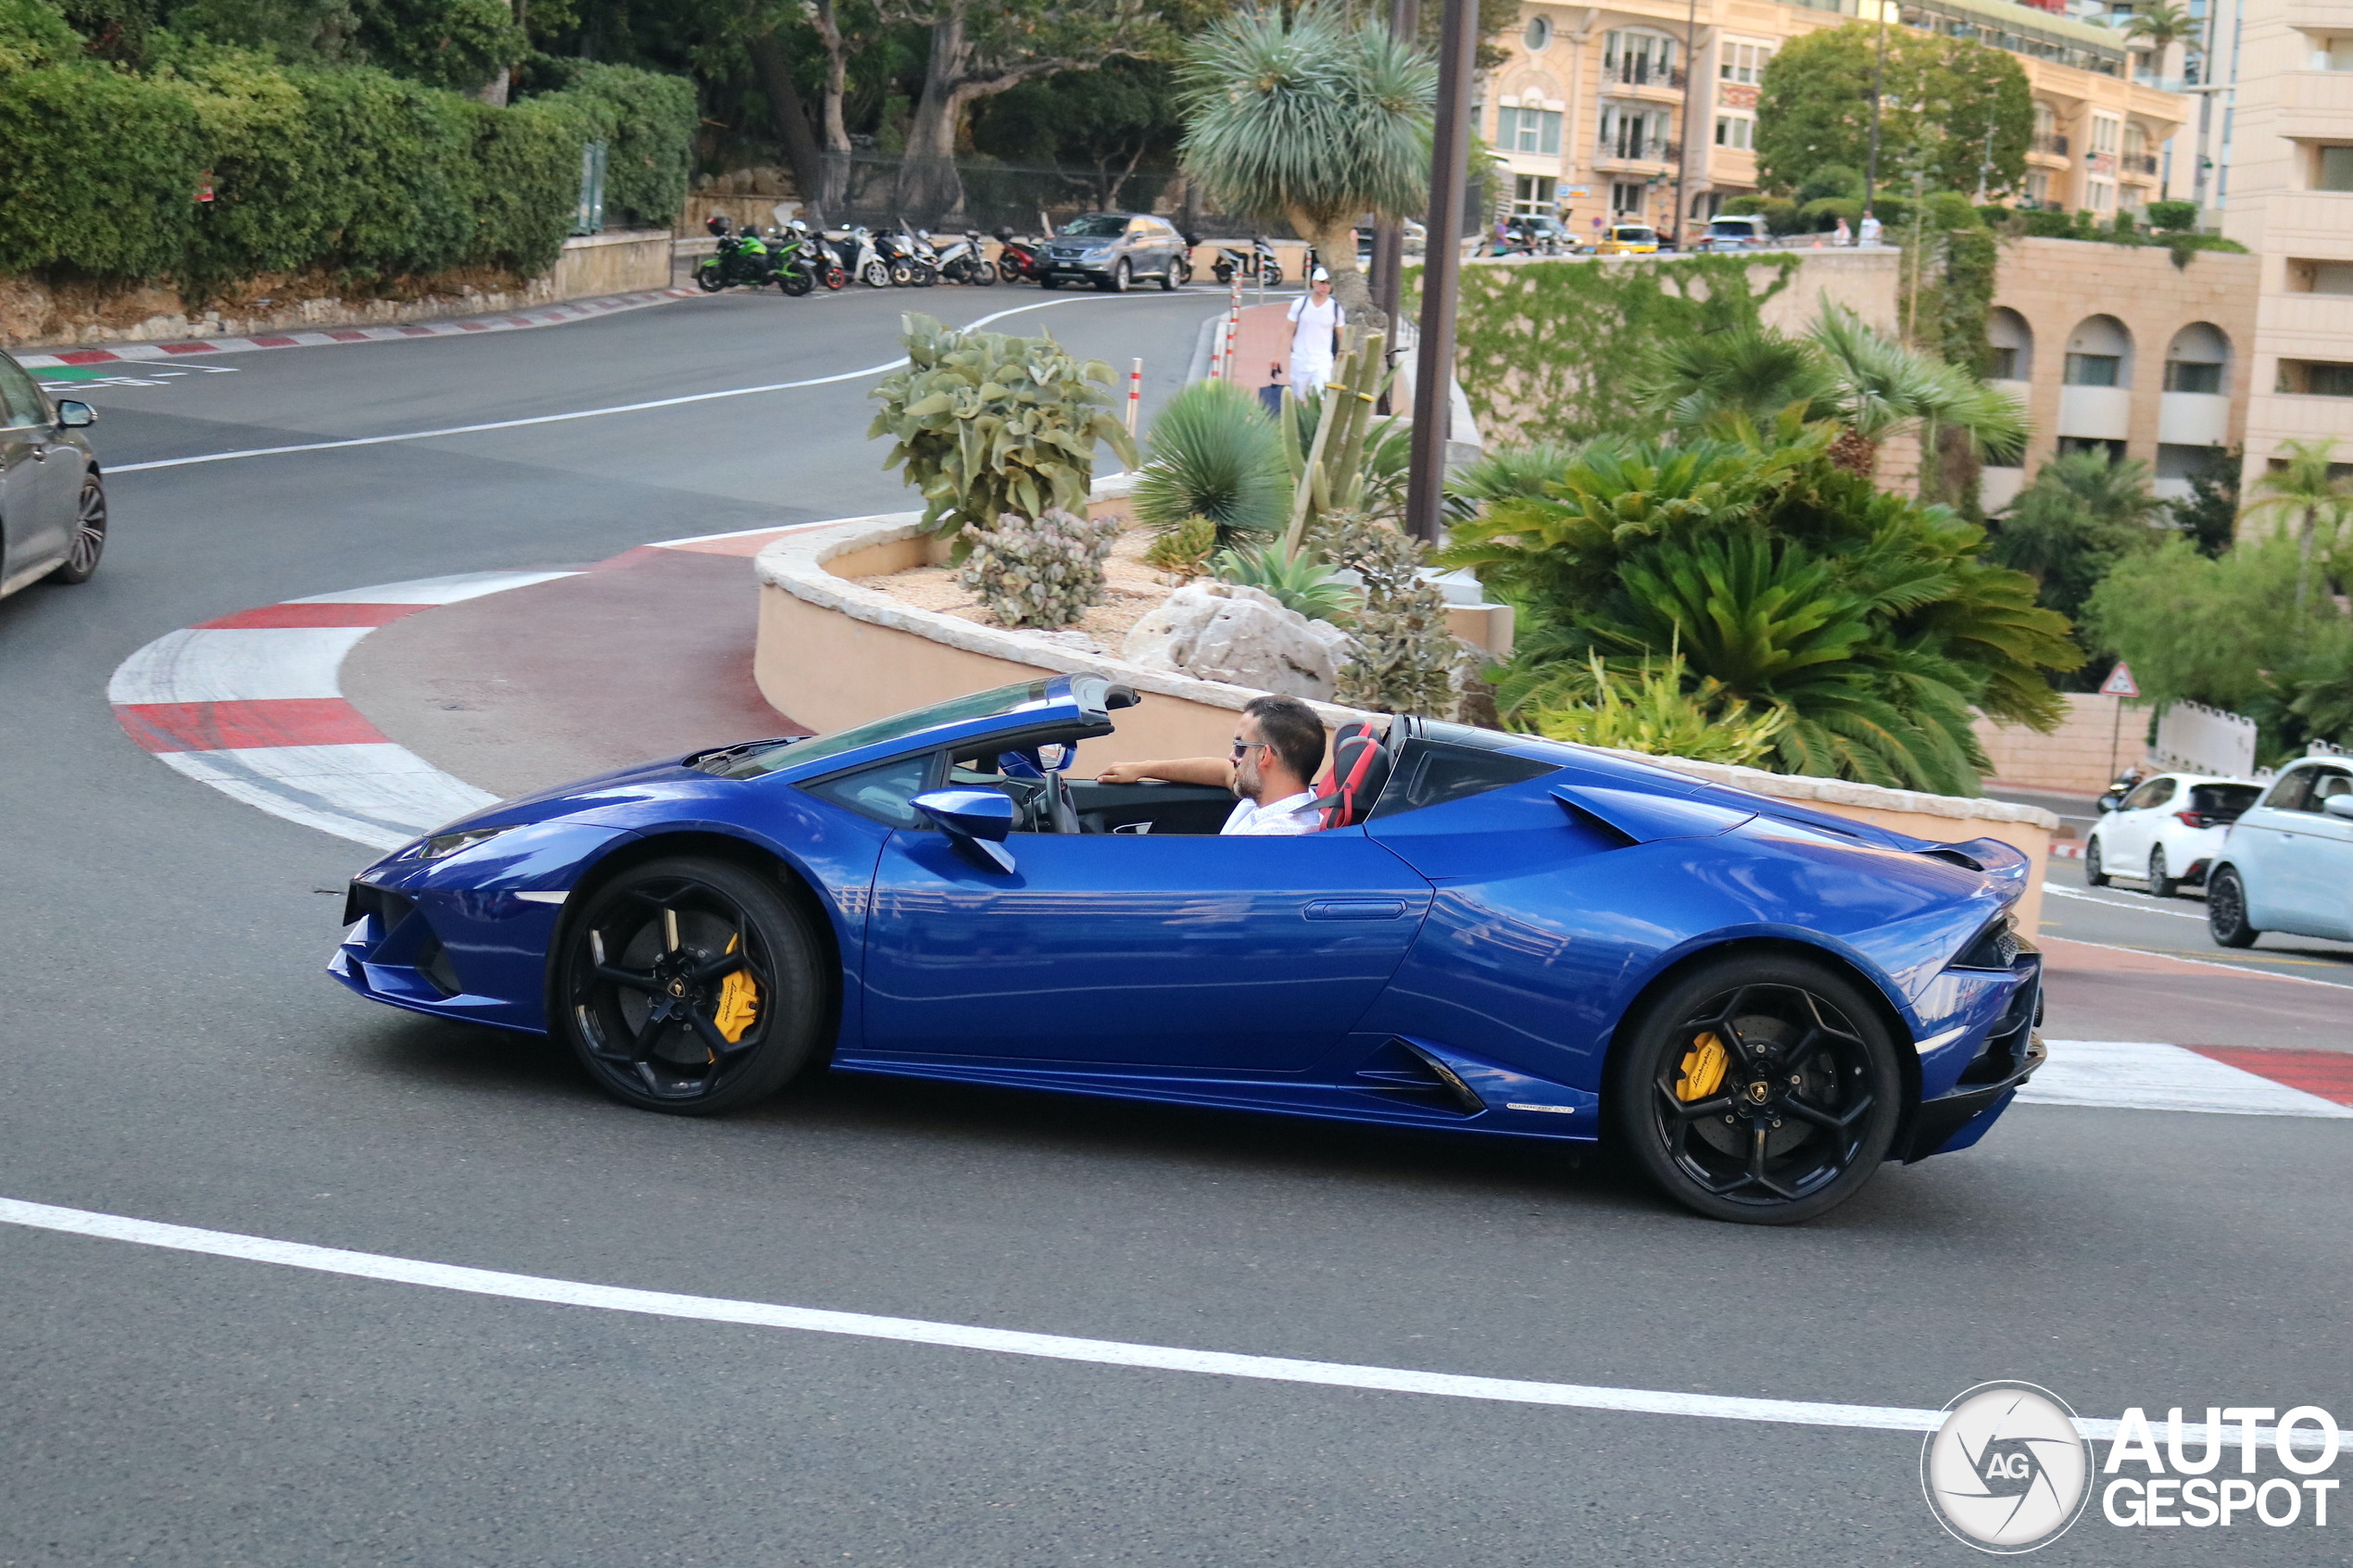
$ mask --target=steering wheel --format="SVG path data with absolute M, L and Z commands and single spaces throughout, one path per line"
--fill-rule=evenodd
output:
M 1049 771 L 1045 776 L 1045 807 L 1051 832 L 1076 835 L 1085 830 L 1069 796 L 1066 781 L 1060 771 Z

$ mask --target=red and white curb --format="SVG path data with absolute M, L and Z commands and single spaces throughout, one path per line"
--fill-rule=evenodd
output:
M 116 717 L 134 742 L 180 772 L 274 815 L 380 849 L 388 849 L 498 798 L 444 771 L 382 734 L 341 693 L 337 671 L 352 646 L 376 628 L 424 609 L 569 575 L 567 571 L 509 571 L 468 574 L 347 590 L 247 610 L 169 633 L 133 652 L 114 672 L 107 691 Z
M 2250 1115 L 2353 1119 L 2353 1053 L 2225 1047 L 2186 1047 L 2163 1043 L 2050 1040 L 2048 1063 L 2018 1093 L 2020 1103 Z
M 107 348 L 76 348 L 16 356 L 20 366 L 32 370 L 123 362 L 135 363 L 296 347 L 503 332 L 562 324 L 698 295 L 697 289 L 667 288 L 590 299 L 529 310 L 463 319 L 379 326 L 304 330 L 250 337 L 224 337 L 160 344 L 128 344 Z

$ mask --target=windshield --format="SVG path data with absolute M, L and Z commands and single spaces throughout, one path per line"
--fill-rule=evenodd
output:
M 741 779 L 760 776 L 787 766 L 794 766 L 911 735 L 939 725 L 1006 714 L 1045 702 L 1050 683 L 1041 679 L 987 690 L 804 740 L 770 742 L 710 757 L 700 765 L 718 776 Z
M 1612 231 L 1613 238 L 1624 242 L 1647 243 L 1655 238 L 1655 231 L 1645 226 L 1619 226 Z
M 1126 232 L 1128 221 L 1126 217 L 1115 214 L 1089 214 L 1076 219 L 1062 229 L 1063 235 L 1077 237 L 1116 237 Z
M 2196 784 L 2191 791 L 2191 809 L 2202 815 L 2235 818 L 2250 808 L 2261 790 L 2256 784 Z
M 1744 237 L 1754 233 L 1755 225 L 1749 220 L 1742 219 L 1718 219 L 1711 223 L 1710 230 L 1712 235 Z

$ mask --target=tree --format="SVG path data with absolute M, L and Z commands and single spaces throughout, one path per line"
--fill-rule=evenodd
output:
M 1903 27 L 1888 28 L 1879 169 L 1919 171 L 1932 189 L 1976 190 L 1982 168 L 1990 165 L 1989 187 L 2007 190 L 2020 183 L 2032 129 L 2032 101 L 2023 70 L 2010 55 L 1970 40 L 1925 35 Z M 1864 167 L 1869 155 L 1871 87 L 1880 38 L 1875 26 L 1859 22 L 1791 40 L 1767 66 L 1760 88 L 1755 152 L 1762 182 L 1776 192 L 1793 192 L 1827 166 Z
M 1088 167 L 1094 174 L 1082 183 L 1092 207 L 1117 209 L 1126 182 L 1148 157 L 1163 168 L 1182 135 L 1182 123 L 1174 111 L 1167 68 L 1156 62 L 1114 60 L 1097 69 L 1065 72 L 1025 83 L 992 100 L 975 120 L 972 138 L 975 150 L 1010 161 Z
M 2125 23 L 2123 31 L 2127 38 L 2145 45 L 2153 56 L 2153 63 L 2161 70 L 2164 57 L 2172 45 L 2193 40 L 2197 34 L 2197 25 L 2183 7 L 2167 0 L 2144 0 L 2144 4 Z
M 1244 215 L 1286 220 L 1316 248 L 1345 309 L 1358 321 L 1385 329 L 1356 261 L 1353 228 L 1368 210 L 1380 218 L 1403 218 L 1428 203 L 1437 67 L 1428 55 L 1390 35 L 1384 24 L 1310 1 L 1286 19 L 1278 10 L 1243 11 L 1210 26 L 1186 51 L 1176 77 L 1189 126 L 1183 150 L 1186 166 L 1221 203 Z
M 2309 646 L 2313 624 L 2288 608 L 2299 564 L 2293 544 L 2278 538 L 2246 541 L 2215 559 L 2201 555 L 2185 540 L 2175 538 L 2117 563 L 2091 593 L 2084 613 L 2085 636 L 2129 661 L 2145 698 L 2160 705 L 2187 700 L 2245 713 L 2259 703 L 2269 690 L 2267 671 L 2288 670 Z
M 2032 576 L 2039 585 L 2038 603 L 2079 621 L 2094 589 L 2122 558 L 2155 548 L 2161 537 L 2153 526 L 2165 508 L 2149 491 L 2147 465 L 2134 459 L 2113 463 L 2104 451 L 2060 455 L 2045 463 L 2002 520 L 1987 554 L 1993 560 Z
M 2294 515 L 2297 521 L 2297 568 L 2294 601 L 2297 617 L 2304 615 L 2309 596 L 2310 569 L 2320 525 L 2325 519 L 2331 525 L 2332 538 L 2353 504 L 2353 481 L 2334 476 L 2334 438 L 2314 442 L 2293 441 L 2284 444 L 2284 461 L 2266 472 L 2256 483 L 2259 498 L 2246 508 L 2248 516 L 2275 512 Z
M 2170 502 L 2173 523 L 2206 557 L 2218 557 L 2233 546 L 2239 508 L 2239 476 L 2244 458 L 2240 448 L 2209 447 L 2207 460 L 2190 479 L 2190 495 Z

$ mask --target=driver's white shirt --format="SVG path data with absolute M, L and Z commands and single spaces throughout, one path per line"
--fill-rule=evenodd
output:
M 1247 799 L 1239 801 L 1221 830 L 1223 835 L 1302 835 L 1319 830 L 1322 813 L 1315 806 L 1316 797 L 1311 789 L 1263 806 Z

